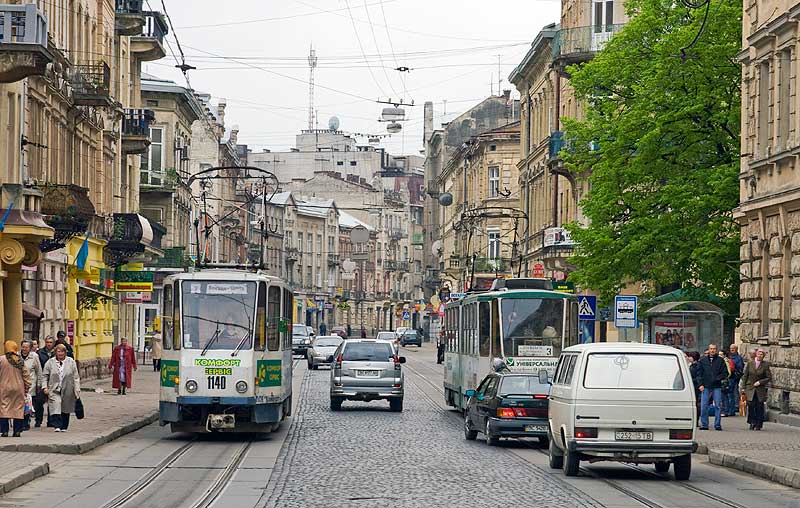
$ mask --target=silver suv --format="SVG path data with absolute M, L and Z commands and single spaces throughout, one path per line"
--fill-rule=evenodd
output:
M 343 342 L 328 361 L 332 363 L 330 390 L 330 402 L 331 410 L 336 411 L 340 410 L 344 400 L 359 400 L 368 402 L 374 400 L 388 400 L 392 411 L 399 412 L 403 409 L 404 380 L 401 364 L 405 363 L 405 357 L 397 356 L 391 342 L 365 339 L 352 339 Z

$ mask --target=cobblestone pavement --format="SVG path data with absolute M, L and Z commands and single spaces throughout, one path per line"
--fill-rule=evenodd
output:
M 488 448 L 483 442 L 468 442 L 453 424 L 453 419 L 427 398 L 406 372 L 406 390 L 403 413 L 392 413 L 384 400 L 367 403 L 346 401 L 341 412 L 330 411 L 328 391 L 329 371 L 305 371 L 300 405 L 266 491 L 267 507 L 391 506 L 396 507 L 446 506 L 495 507 L 505 499 L 526 499 L 525 506 L 548 507 L 600 507 L 589 497 L 520 458 L 499 449 Z

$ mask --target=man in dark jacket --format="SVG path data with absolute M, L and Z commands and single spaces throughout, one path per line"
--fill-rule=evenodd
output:
M 708 430 L 708 410 L 712 398 L 715 406 L 715 430 L 722 430 L 721 425 L 722 391 L 722 384 L 728 382 L 728 369 L 724 359 L 719 356 L 718 349 L 716 344 L 710 344 L 708 350 L 708 355 L 701 358 L 699 362 L 699 371 L 701 398 L 701 425 L 700 430 Z
M 72 346 L 67 342 L 67 336 L 65 331 L 61 330 L 57 332 L 56 341 L 56 345 L 62 344 L 66 347 L 67 356 L 74 359 L 74 354 Z

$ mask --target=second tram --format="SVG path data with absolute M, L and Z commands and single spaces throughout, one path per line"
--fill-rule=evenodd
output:
M 478 383 L 491 371 L 493 360 L 499 357 L 510 370 L 536 372 L 544 368 L 552 376 L 562 349 L 578 343 L 578 311 L 577 298 L 573 295 L 542 289 L 541 280 L 511 279 L 507 288 L 494 287 L 488 292 L 469 293 L 463 298 L 446 305 L 442 332 L 445 343 L 444 376 L 445 401 L 450 405 L 463 411 L 467 400 L 466 391 L 477 387 Z
M 267 432 L 277 429 L 281 421 L 291 413 L 292 364 L 291 323 L 293 304 L 292 292 L 282 280 L 258 272 L 230 269 L 207 269 L 173 275 L 165 278 L 162 305 L 163 354 L 161 362 L 160 397 L 159 409 L 161 426 L 170 425 L 173 432 Z

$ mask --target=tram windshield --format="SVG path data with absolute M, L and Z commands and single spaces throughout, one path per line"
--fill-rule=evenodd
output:
M 503 347 L 503 356 L 520 357 L 556 357 L 560 354 L 562 345 L 564 301 L 560 299 L 548 298 L 512 299 L 506 298 L 501 300 Z
M 189 280 L 182 282 L 183 325 L 183 347 L 192 349 L 215 350 L 251 349 L 253 344 L 252 327 L 256 296 L 256 283 L 249 282 L 202 281 Z

